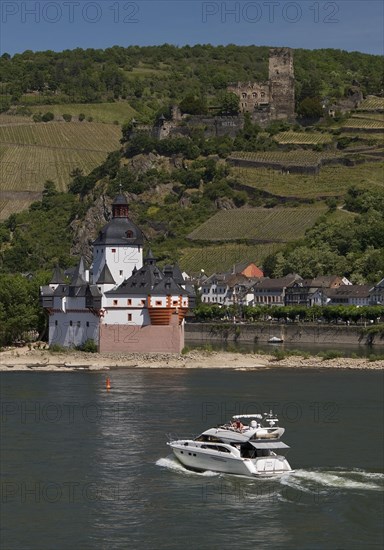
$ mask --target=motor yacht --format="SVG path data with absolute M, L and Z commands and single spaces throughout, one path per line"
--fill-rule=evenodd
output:
M 235 415 L 229 423 L 210 428 L 194 439 L 175 440 L 168 443 L 178 461 L 187 468 L 196 471 L 204 471 L 208 470 L 218 472 L 249 476 L 269 476 L 280 475 L 292 470 L 286 458 L 278 453 L 283 449 L 290 448 L 280 440 L 285 430 L 278 425 L 279 420 L 270 412 L 262 414 L 251 414 Z

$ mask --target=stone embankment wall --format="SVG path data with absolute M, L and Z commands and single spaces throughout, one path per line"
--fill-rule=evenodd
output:
M 362 345 L 370 343 L 379 346 L 384 346 L 384 335 L 377 334 L 372 336 L 363 333 L 363 327 L 359 326 L 333 325 L 291 324 L 270 324 L 266 323 L 248 324 L 200 323 L 186 323 L 185 328 L 185 341 L 201 341 L 202 343 L 217 342 L 266 343 L 272 337 L 282 338 L 285 343 L 299 344 L 341 344 Z

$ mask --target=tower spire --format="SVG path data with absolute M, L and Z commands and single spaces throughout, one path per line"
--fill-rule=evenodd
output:
M 123 195 L 122 190 L 122 185 L 120 182 L 119 187 L 119 193 L 115 198 L 112 204 L 112 212 L 113 218 L 128 218 L 129 213 L 128 204 L 126 197 Z

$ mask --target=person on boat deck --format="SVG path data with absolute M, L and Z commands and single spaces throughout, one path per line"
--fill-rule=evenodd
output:
M 234 423 L 235 428 L 238 429 L 243 429 L 243 427 L 244 427 L 242 423 L 238 418 Z

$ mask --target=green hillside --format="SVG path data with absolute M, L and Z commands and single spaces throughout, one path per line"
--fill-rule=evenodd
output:
M 37 52 L 0 56 L 0 160 L 1 164 L 0 233 L 0 271 L 37 271 L 43 263 L 47 266 L 72 264 L 80 250 L 87 253 L 90 241 L 107 213 L 107 203 L 120 187 L 130 198 L 130 216 L 142 227 L 160 263 L 178 261 L 187 272 L 224 270 L 243 260 L 255 261 L 273 275 L 300 270 L 311 274 L 336 272 L 350 275 L 354 281 L 376 280 L 384 270 L 382 234 L 383 158 L 384 119 L 382 61 L 380 56 L 334 50 L 294 50 L 296 108 L 301 114 L 304 102 L 319 107 L 325 97 L 330 105 L 342 105 L 356 90 L 356 81 L 366 98 L 354 112 L 344 114 L 337 108 L 320 120 L 310 113 L 294 121 L 273 121 L 260 127 L 248 117 L 236 135 L 206 135 L 206 122 L 191 127 L 189 115 L 228 114 L 226 88 L 234 81 L 265 81 L 268 76 L 268 47 L 209 46 L 161 46 Z M 130 121 L 158 125 L 162 113 L 169 122 L 171 106 L 177 104 L 186 116 L 180 124 L 180 133 L 159 140 Z

